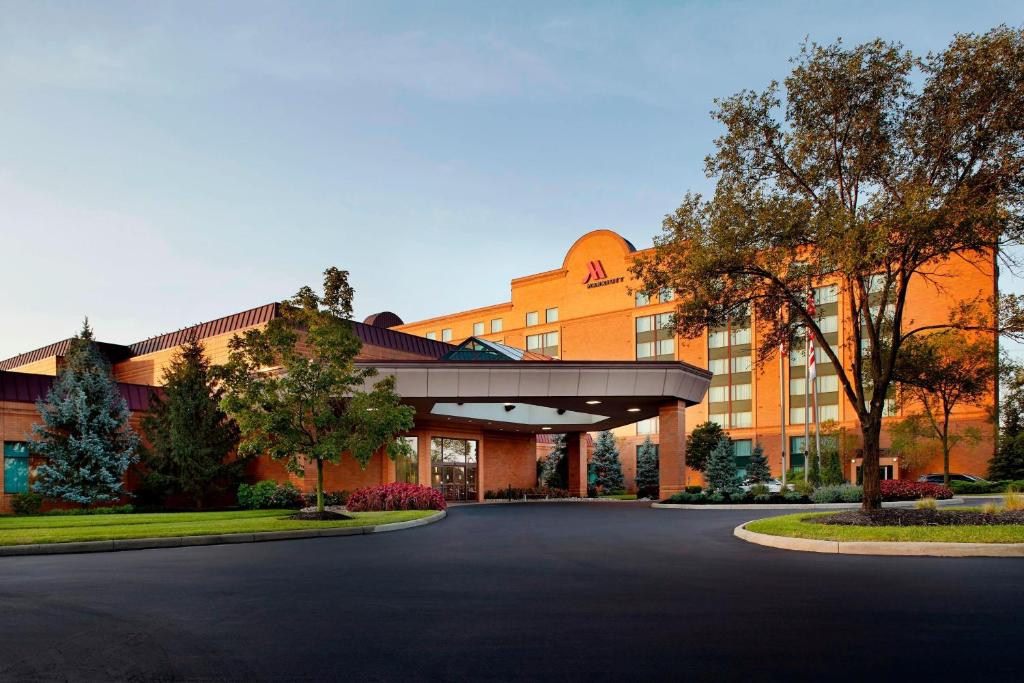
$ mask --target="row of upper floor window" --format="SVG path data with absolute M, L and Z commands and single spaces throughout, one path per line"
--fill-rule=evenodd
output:
M 482 320 L 472 323 L 472 336 L 481 336 L 487 333 L 501 333 L 504 329 L 504 318 L 494 318 L 489 321 L 489 329 Z M 553 323 L 559 321 L 559 311 L 557 307 L 544 309 L 544 323 Z M 540 315 L 538 310 L 525 313 L 525 327 L 540 325 Z M 452 328 L 442 328 L 440 332 L 440 340 L 447 342 L 453 340 L 453 333 Z M 438 331 L 429 331 L 425 333 L 425 338 L 434 340 L 438 339 Z
M 751 411 L 734 411 L 709 413 L 708 421 L 719 424 L 723 429 L 738 428 L 748 428 L 753 426 L 753 415 Z M 789 424 L 802 424 L 815 421 L 813 405 L 806 407 L 790 407 Z M 817 406 L 817 422 L 839 421 L 839 407 L 838 403 Z M 897 415 L 897 407 L 894 399 L 886 399 L 883 406 L 883 416 L 890 417 Z

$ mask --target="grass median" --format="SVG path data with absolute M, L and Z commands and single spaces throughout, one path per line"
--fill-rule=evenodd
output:
M 287 519 L 294 512 L 286 510 L 244 510 L 236 511 L 55 516 L 0 517 L 0 546 L 141 538 L 230 534 L 345 527 L 370 526 L 414 520 L 434 514 L 432 510 L 351 513 L 355 518 L 350 520 L 306 521 Z
M 1024 525 L 954 526 L 850 526 L 828 525 L 807 521 L 836 513 L 819 513 L 808 516 L 807 512 L 758 520 L 745 525 L 749 531 L 770 535 L 832 541 L 932 542 L 991 543 L 1024 543 Z

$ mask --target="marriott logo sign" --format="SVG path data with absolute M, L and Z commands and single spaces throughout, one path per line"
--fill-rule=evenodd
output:
M 624 277 L 608 278 L 602 263 L 599 259 L 588 262 L 587 273 L 582 282 L 588 288 L 593 288 L 618 283 L 623 281 Z

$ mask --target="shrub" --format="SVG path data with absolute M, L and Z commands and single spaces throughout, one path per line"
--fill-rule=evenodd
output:
M 783 499 L 787 502 L 791 502 L 798 503 L 805 502 L 807 496 L 797 491 L 789 491 L 783 494 Z
M 769 493 L 764 493 L 760 494 L 754 495 L 753 499 L 755 503 L 762 503 L 760 504 L 768 503 L 772 503 L 775 497 Z
M 353 492 L 348 499 L 347 510 L 354 512 L 409 510 L 446 510 L 446 503 L 441 493 L 437 490 L 427 486 L 405 483 L 389 483 L 358 489 Z
M 981 508 L 981 512 L 984 514 L 997 514 L 1000 510 L 999 506 L 994 503 L 985 503 Z
M 568 490 L 560 488 L 536 487 L 530 488 L 508 487 L 504 489 L 488 490 L 484 494 L 484 500 L 498 500 L 502 499 L 509 500 L 523 499 L 529 496 L 545 496 L 551 498 L 569 498 L 570 494 Z
M 847 503 L 860 502 L 862 499 L 862 487 L 848 484 L 840 484 L 820 487 L 814 490 L 810 495 L 811 500 L 815 503 L 823 504 L 826 503 Z
M 703 502 L 705 496 L 700 492 L 693 492 L 686 490 L 672 495 L 668 500 L 669 503 L 682 504 L 697 504 Z M 693 488 L 695 487 L 687 487 L 686 489 Z
M 325 506 L 342 506 L 346 504 L 350 494 L 347 490 L 329 492 L 325 491 L 323 495 Z M 303 495 L 303 500 L 306 507 L 311 507 L 316 506 L 316 493 L 312 493 Z
M 816 488 L 809 481 L 805 481 L 802 479 L 798 479 L 792 483 L 792 490 L 804 497 L 809 497 Z
M 759 496 L 765 495 L 769 493 L 768 485 L 758 483 L 750 487 L 749 491 L 749 495 L 755 498 Z
M 1003 506 L 1006 511 L 1024 510 L 1024 494 L 1022 494 L 1014 488 L 1009 488 L 1005 496 Z
M 687 493 L 693 493 L 697 494 L 702 493 L 703 487 L 699 485 L 689 485 L 684 488 Z
M 933 510 L 937 509 L 937 503 L 936 499 L 930 497 L 926 497 L 919 500 L 915 503 L 915 509 L 924 509 Z
M 906 501 L 915 500 L 926 497 L 931 497 L 939 500 L 952 498 L 953 493 L 950 488 L 937 484 L 904 480 L 881 480 L 881 497 L 886 501 Z
M 72 516 L 95 515 L 120 514 L 133 514 L 136 510 L 135 506 L 131 504 L 124 504 L 126 505 L 114 506 L 71 508 L 61 508 L 50 510 L 44 514 L 50 516 Z
M 1024 488 L 1024 481 L 997 481 L 975 482 L 951 481 L 949 486 L 955 494 L 979 494 L 1002 493 L 1011 488 L 1015 488 L 1019 489 Z
M 16 515 L 34 515 L 39 514 L 44 499 L 42 495 L 34 492 L 27 492 L 18 494 L 13 497 L 11 505 L 13 510 Z
M 707 501 L 711 503 L 719 504 L 724 503 L 728 500 L 727 496 L 721 491 L 716 491 L 707 497 Z
M 292 509 L 301 507 L 303 503 L 303 496 L 297 487 L 290 482 L 279 483 L 273 480 L 264 480 L 252 485 L 240 484 L 237 495 L 239 506 L 246 509 Z

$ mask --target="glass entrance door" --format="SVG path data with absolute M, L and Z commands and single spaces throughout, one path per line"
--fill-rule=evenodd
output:
M 477 441 L 439 437 L 432 437 L 431 445 L 432 487 L 441 491 L 447 501 L 477 500 Z

